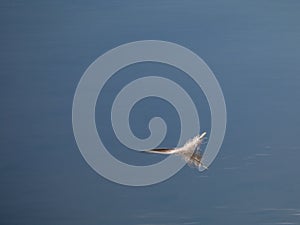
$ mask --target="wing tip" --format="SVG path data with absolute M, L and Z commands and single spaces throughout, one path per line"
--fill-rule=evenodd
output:
M 204 138 L 204 136 L 208 133 L 204 132 L 199 136 L 200 139 Z
M 200 166 L 201 167 L 202 167 L 206 170 L 208 170 L 208 167 L 201 163 Z

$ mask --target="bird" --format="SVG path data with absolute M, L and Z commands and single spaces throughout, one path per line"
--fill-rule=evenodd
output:
M 143 152 L 148 153 L 161 154 L 170 155 L 174 154 L 182 157 L 190 166 L 203 167 L 204 169 L 208 169 L 208 167 L 204 165 L 201 161 L 202 157 L 202 155 L 200 151 L 200 146 L 203 141 L 206 134 L 204 131 L 201 135 L 197 135 L 193 138 L 187 141 L 182 147 L 172 148 L 157 148 L 143 151 Z

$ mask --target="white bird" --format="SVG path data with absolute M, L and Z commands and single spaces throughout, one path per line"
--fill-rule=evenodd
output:
M 174 148 L 160 148 L 148 150 L 144 151 L 144 152 L 148 153 L 165 154 L 169 155 L 173 154 L 181 156 L 189 165 L 195 166 L 199 167 L 200 166 L 206 169 L 209 169 L 201 162 L 202 156 L 202 155 L 199 150 L 200 146 L 203 141 L 206 134 L 206 132 L 205 132 L 200 135 L 195 136 L 194 138 L 186 142 L 182 147 Z

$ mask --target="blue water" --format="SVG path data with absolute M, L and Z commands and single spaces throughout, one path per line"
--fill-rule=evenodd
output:
M 216 1 L 89 1 L 43 1 L 5 0 L 0 2 L 0 94 L 1 109 L 0 114 L 0 224 L 32 225 L 37 224 L 105 224 L 152 225 L 165 224 L 201 224 L 208 225 L 231 224 L 300 224 L 300 146 L 299 142 L 300 124 L 300 66 L 300 1 Z M 77 147 L 73 134 L 71 117 L 73 96 L 77 85 L 86 68 L 101 54 L 121 44 L 144 39 L 156 39 L 174 42 L 189 48 L 203 58 L 214 72 L 224 93 L 228 115 L 228 124 L 225 139 L 218 156 L 208 171 L 201 173 L 187 167 L 165 182 L 146 187 L 130 187 L 118 185 L 103 178 L 93 171 L 84 160 Z M 210 119 L 208 105 L 201 91 L 180 71 L 158 64 L 147 63 L 126 68 L 114 76 L 105 87 L 102 98 L 98 101 L 96 112 L 97 126 L 108 128 L 101 138 L 114 156 L 126 162 L 138 165 L 163 159 L 159 157 L 146 158 L 130 151 L 125 151 L 113 135 L 109 122 L 109 104 L 119 89 L 136 76 L 149 72 L 173 78 L 189 89 L 190 96 L 199 97 L 197 106 L 201 116 L 201 126 L 205 131 L 210 129 Z M 179 135 L 178 116 L 172 107 L 162 100 L 153 98 L 138 104 L 132 111 L 132 130 L 142 138 L 148 137 L 147 119 L 160 114 L 165 119 L 170 129 L 163 144 L 175 145 Z

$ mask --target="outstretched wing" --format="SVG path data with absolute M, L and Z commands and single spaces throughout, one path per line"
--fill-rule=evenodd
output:
M 193 140 L 188 141 L 183 147 L 175 148 L 162 148 L 152 149 L 144 151 L 144 152 L 148 153 L 165 154 L 177 154 L 181 155 L 182 154 L 186 154 L 190 156 L 193 154 L 197 146 L 199 146 L 204 138 L 204 137 L 206 134 L 206 132 L 205 132 L 200 135 L 196 136 Z
M 177 149 L 171 148 L 156 148 L 158 149 L 153 149 L 144 151 L 144 152 L 149 153 L 164 154 L 173 154 L 177 152 Z

